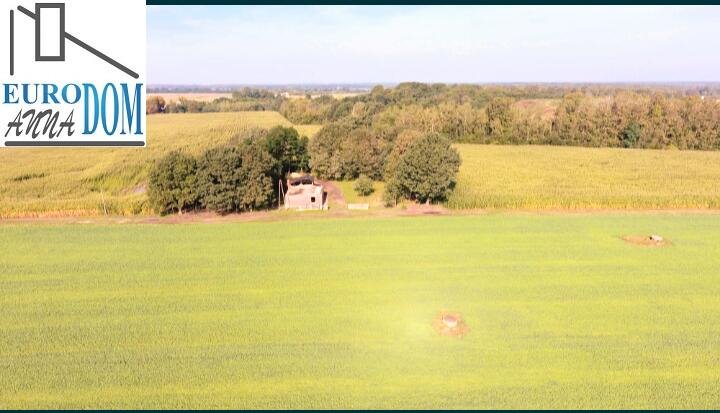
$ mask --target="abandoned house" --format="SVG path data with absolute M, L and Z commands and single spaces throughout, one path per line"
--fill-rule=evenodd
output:
M 287 181 L 286 191 L 284 195 L 284 201 L 285 209 L 308 210 L 326 210 L 328 206 L 327 201 L 327 195 L 322 184 L 316 183 L 313 176 L 305 174 L 291 174 Z

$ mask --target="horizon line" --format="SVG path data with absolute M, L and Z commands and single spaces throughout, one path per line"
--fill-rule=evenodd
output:
M 148 83 L 147 88 L 158 87 L 170 87 L 174 86 L 197 87 L 217 87 L 240 86 L 356 86 L 383 85 L 396 85 L 408 83 L 433 84 L 460 85 L 663 85 L 696 84 L 720 84 L 720 80 L 677 80 L 655 81 L 494 81 L 478 82 L 462 81 L 458 82 L 440 81 L 425 81 L 408 80 L 396 82 L 365 82 L 361 81 L 355 82 L 282 82 L 224 83 Z

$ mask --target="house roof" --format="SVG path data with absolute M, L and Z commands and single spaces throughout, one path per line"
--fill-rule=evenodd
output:
M 314 177 L 311 175 L 307 174 L 296 177 L 292 177 L 287 180 L 290 185 L 294 185 L 299 183 L 304 184 L 313 184 L 314 182 Z

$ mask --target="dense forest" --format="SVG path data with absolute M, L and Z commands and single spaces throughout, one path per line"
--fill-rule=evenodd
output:
M 166 103 L 157 98 L 150 98 L 147 113 L 202 112 L 253 110 L 277 110 L 295 124 L 325 124 L 322 135 L 342 133 L 349 143 L 364 135 L 367 141 L 390 147 L 401 133 L 437 133 L 457 142 L 512 144 L 541 144 L 604 147 L 667 148 L 709 150 L 720 150 L 720 84 L 659 85 L 459 85 L 403 83 L 391 88 L 376 86 L 368 93 L 337 99 L 329 95 L 288 98 L 273 91 L 247 88 L 234 92 L 231 98 L 221 98 L 211 102 L 184 101 Z

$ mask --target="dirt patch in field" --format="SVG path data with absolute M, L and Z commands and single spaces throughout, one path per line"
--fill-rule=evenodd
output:
M 410 203 L 405 209 L 405 215 L 415 216 L 420 215 L 443 215 L 447 213 L 447 209 L 441 205 L 433 204 L 424 204 Z
M 188 212 L 181 214 L 173 214 L 162 217 L 154 216 L 143 217 L 132 221 L 137 223 L 154 224 L 177 224 L 188 223 L 243 222 L 256 221 L 271 220 L 276 217 L 269 211 L 261 211 L 240 213 L 236 214 L 220 215 L 213 212 L 203 211 L 198 212 Z
M 448 311 L 441 311 L 433 322 L 433 326 L 437 333 L 442 336 L 461 337 L 465 335 L 469 332 L 469 328 L 459 313 Z
M 659 238 L 655 236 L 626 235 L 622 237 L 624 241 L 634 245 L 650 247 L 664 247 L 670 245 L 669 241 L 663 237 Z

